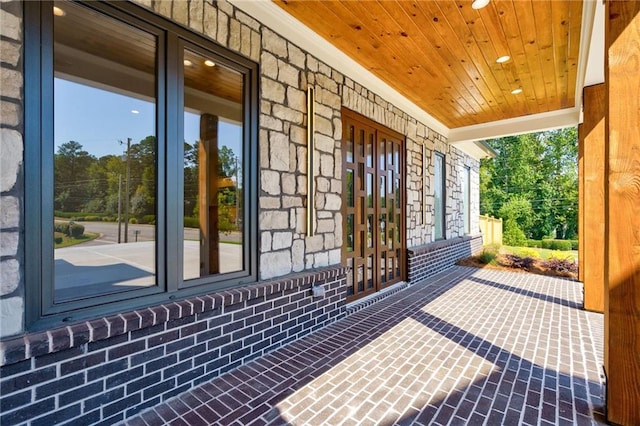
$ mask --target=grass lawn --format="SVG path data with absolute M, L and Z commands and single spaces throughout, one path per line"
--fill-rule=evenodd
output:
M 55 245 L 55 249 L 60 248 L 67 247 L 83 243 L 97 238 L 101 234 L 85 232 L 83 235 L 78 238 L 72 238 L 66 235 L 62 237 L 62 242 L 58 244 L 57 242 Z
M 500 253 L 505 254 L 513 254 L 522 257 L 531 257 L 545 259 L 555 258 L 576 261 L 578 257 L 578 251 L 562 251 L 538 248 L 524 247 L 501 246 Z

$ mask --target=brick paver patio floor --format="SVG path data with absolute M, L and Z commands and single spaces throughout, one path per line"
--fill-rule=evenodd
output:
M 324 329 L 279 349 L 128 420 L 127 425 L 232 425 L 421 425 L 521 425 L 601 424 L 602 420 L 601 378 L 603 316 L 581 310 L 582 286 L 577 282 L 534 275 L 455 267 L 358 311 Z

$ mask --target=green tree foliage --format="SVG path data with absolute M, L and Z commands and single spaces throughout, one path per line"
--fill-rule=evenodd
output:
M 480 172 L 480 213 L 504 218 L 505 238 L 521 239 L 520 231 L 527 238 L 538 240 L 550 236 L 561 239 L 570 239 L 577 236 L 577 128 L 567 128 L 565 129 L 509 137 L 487 141 L 498 154 L 495 159 L 482 160 Z

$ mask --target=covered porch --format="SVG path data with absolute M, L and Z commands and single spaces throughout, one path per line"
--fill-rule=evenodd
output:
M 281 425 L 328 424 L 352 425 L 467 424 L 582 425 L 605 424 L 602 375 L 603 315 L 582 310 L 582 284 L 570 280 L 526 274 L 456 266 L 366 307 L 352 306 L 350 315 L 333 324 L 127 420 L 127 425 Z

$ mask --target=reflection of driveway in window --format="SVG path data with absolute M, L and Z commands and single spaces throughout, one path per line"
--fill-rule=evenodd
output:
M 56 301 L 66 300 L 130 290 L 155 285 L 155 243 L 150 241 L 136 243 L 120 244 L 109 244 L 90 246 L 80 245 L 55 250 Z M 221 273 L 242 270 L 242 244 L 220 243 L 220 257 Z M 184 241 L 185 277 L 199 277 L 199 241 Z

